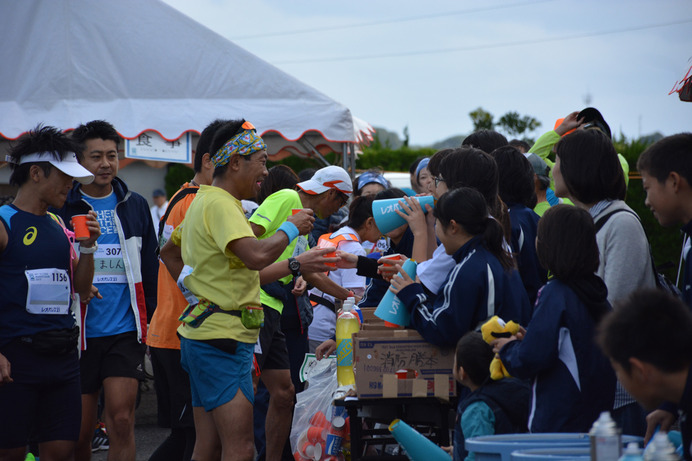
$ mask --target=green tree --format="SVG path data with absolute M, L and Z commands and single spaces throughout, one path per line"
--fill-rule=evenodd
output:
M 499 127 L 511 137 L 517 137 L 523 135 L 524 133 L 533 131 L 541 126 L 541 122 L 529 115 L 520 116 L 519 112 L 511 111 L 503 115 L 495 125 Z
M 474 125 L 474 132 L 482 129 L 492 130 L 494 128 L 495 124 L 493 120 L 494 116 L 480 107 L 469 113 L 469 115 Z

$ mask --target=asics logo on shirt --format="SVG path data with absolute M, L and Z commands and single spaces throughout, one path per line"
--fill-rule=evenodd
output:
M 37 231 L 36 227 L 31 226 L 26 229 L 26 233 L 23 239 L 23 242 L 25 246 L 29 246 L 29 245 L 33 244 L 37 236 Z

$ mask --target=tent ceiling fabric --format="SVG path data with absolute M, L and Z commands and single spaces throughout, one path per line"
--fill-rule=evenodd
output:
M 318 133 L 326 144 L 368 141 L 373 130 L 367 123 L 352 116 L 348 108 L 257 57 L 158 0 L 87 1 L 83 0 L 24 0 L 0 2 L 0 63 L 0 135 L 12 140 L 39 123 L 70 129 L 92 119 L 104 119 L 111 122 L 123 137 L 133 139 L 145 130 L 155 130 L 168 140 L 178 139 L 186 131 L 200 131 L 215 118 L 245 118 L 253 123 L 259 132 L 291 142 L 299 139 L 307 132 Z

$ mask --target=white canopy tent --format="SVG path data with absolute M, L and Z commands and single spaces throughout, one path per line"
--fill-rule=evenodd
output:
M 257 57 L 158 0 L 23 0 L 0 2 L 0 138 L 13 139 L 40 123 L 68 130 L 93 119 L 103 119 L 112 123 L 124 139 L 134 139 L 146 131 L 155 131 L 170 142 L 189 132 L 199 132 L 215 118 L 244 118 L 252 122 L 267 142 L 272 159 L 276 160 L 290 154 L 317 156 L 332 151 L 343 154 L 344 166 L 353 167 L 355 144 L 369 140 L 373 130 L 367 123 L 352 116 L 348 108 Z

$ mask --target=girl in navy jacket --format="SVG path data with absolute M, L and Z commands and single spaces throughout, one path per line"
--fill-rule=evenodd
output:
M 530 317 L 531 308 L 527 295 L 512 259 L 503 246 L 503 229 L 495 219 L 489 216 L 486 202 L 480 192 L 472 188 L 462 187 L 446 193 L 440 198 L 434 209 L 437 237 L 443 244 L 446 252 L 454 258 L 456 265 L 448 274 L 435 298 L 429 298 L 420 283 L 415 283 L 404 272 L 392 278 L 391 289 L 411 312 L 411 323 L 427 341 L 436 345 L 453 347 L 465 333 L 474 329 L 488 318 L 496 314 L 504 319 L 527 323 Z
M 600 413 L 611 409 L 614 397 L 615 375 L 609 362 L 600 350 L 594 339 L 597 322 L 612 308 L 607 300 L 606 284 L 595 274 L 599 263 L 599 255 L 592 218 L 587 211 L 569 205 L 557 205 L 546 212 L 539 222 L 537 236 L 537 254 L 542 265 L 554 276 L 539 292 L 531 323 L 515 337 L 498 339 L 492 343 L 508 371 L 514 377 L 533 380 L 532 402 L 528 425 L 531 432 L 587 432 Z

